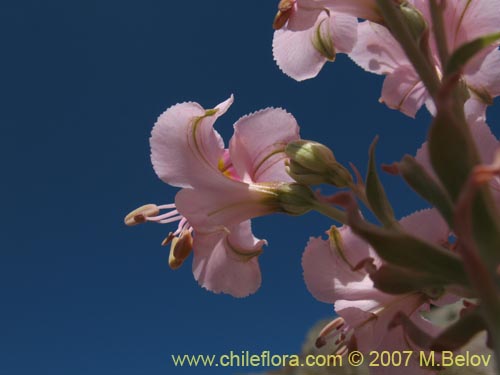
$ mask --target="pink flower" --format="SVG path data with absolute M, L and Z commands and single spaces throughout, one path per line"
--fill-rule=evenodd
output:
M 384 82 L 380 101 L 385 103 L 390 108 L 399 110 L 409 116 L 413 117 L 423 104 L 427 104 L 431 112 L 434 112 L 434 107 L 424 86 L 401 47 L 384 26 L 367 21 L 361 23 L 358 28 L 358 40 L 356 45 L 349 55 L 353 60 L 364 69 L 370 72 L 387 76 Z M 465 43 L 483 35 L 500 30 L 500 0 L 479 0 L 475 1 L 459 0 L 448 0 L 444 17 L 447 39 L 448 50 L 453 51 Z M 486 105 L 492 104 L 492 99 L 500 94 L 500 75 L 498 70 L 500 66 L 500 51 L 495 48 L 480 54 L 467 64 L 463 72 L 463 76 L 468 86 L 471 97 L 466 104 L 466 112 L 480 115 L 484 114 Z M 431 17 L 429 13 L 427 0 L 411 0 L 416 8 L 421 11 L 428 24 L 432 26 Z M 443 68 L 438 57 L 438 52 L 434 39 L 431 34 L 431 57 L 435 65 L 436 70 L 441 73 Z
M 333 304 L 339 317 L 325 328 L 318 339 L 319 346 L 331 340 L 336 343 L 336 352 L 341 354 L 353 349 L 368 352 L 372 350 L 409 350 L 410 338 L 406 337 L 402 327 L 388 329 L 398 312 L 409 316 L 416 325 L 430 334 L 435 328 L 421 316 L 420 312 L 429 309 L 430 298 L 423 293 L 417 292 L 400 295 L 389 295 L 376 289 L 367 271 L 356 266 L 368 260 L 372 260 L 375 267 L 379 268 L 383 263 L 372 248 L 364 241 L 352 233 L 350 227 L 344 226 L 338 230 L 338 236 L 331 232 L 329 240 L 318 238 L 311 238 L 304 253 L 302 262 L 305 281 L 308 289 L 318 300 Z M 412 235 L 433 243 L 444 245 L 448 243 L 449 228 L 435 209 L 427 209 L 413 214 L 400 221 L 401 226 Z M 382 373 L 389 374 L 389 369 L 383 368 Z M 399 373 L 400 369 L 393 369 L 395 374 Z M 417 369 L 419 364 L 414 364 Z
M 251 230 L 250 218 L 284 210 L 280 204 L 280 189 L 292 180 L 286 173 L 284 148 L 288 142 L 299 139 L 298 126 L 294 117 L 281 109 L 266 109 L 241 118 L 234 124 L 235 132 L 230 142 L 229 149 L 225 149 L 222 138 L 213 128 L 216 119 L 225 113 L 234 100 L 230 98 L 213 109 L 206 110 L 196 103 L 184 103 L 173 106 L 160 116 L 153 129 L 151 139 L 151 158 L 155 172 L 165 183 L 183 188 L 176 196 L 174 204 L 140 210 L 126 217 L 129 224 L 144 221 L 154 221 L 162 223 L 180 221 L 178 229 L 167 238 L 166 243 L 173 239 L 183 239 L 185 234 L 194 232 L 194 240 L 176 241 L 171 250 L 171 266 L 179 267 L 189 253 L 191 244 L 194 251 L 193 274 L 202 287 L 217 293 L 222 292 L 241 297 L 254 293 L 261 284 L 261 275 L 257 259 L 266 241 L 255 238 Z M 166 214 L 158 215 L 160 208 L 171 209 Z
M 343 13 L 333 11 L 329 6 L 330 2 L 309 0 L 281 0 L 279 7 L 279 11 L 276 17 L 274 25 L 276 29 L 273 41 L 273 55 L 278 65 L 283 72 L 298 81 L 315 77 L 327 61 L 334 61 L 337 52 L 347 53 L 351 51 L 356 41 L 357 18 Z

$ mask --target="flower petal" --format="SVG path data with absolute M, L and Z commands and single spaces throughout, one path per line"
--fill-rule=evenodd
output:
M 420 306 L 424 303 L 423 297 L 418 293 L 394 296 L 384 294 L 377 291 L 378 295 L 374 295 L 373 300 L 363 300 L 357 301 L 339 300 L 335 302 L 335 310 L 345 321 L 350 326 L 355 329 L 355 335 L 357 339 L 358 349 L 363 352 L 368 352 L 379 348 L 384 349 L 389 343 L 385 341 L 389 333 L 389 326 L 397 313 L 401 312 L 409 316 L 415 313 Z
M 233 180 L 225 177 L 218 180 L 216 184 L 207 184 L 201 189 L 183 189 L 177 193 L 175 200 L 176 207 L 180 214 L 185 217 L 197 232 L 209 232 L 226 227 L 230 227 L 249 219 L 260 216 L 266 215 L 276 211 L 279 208 L 273 204 L 275 196 L 271 190 Z
M 466 116 L 468 122 L 485 121 L 486 119 L 486 114 L 487 104 L 477 97 L 476 95 L 472 94 L 470 98 L 465 102 L 464 107 L 464 112 Z
M 428 95 L 425 87 L 416 73 L 410 66 L 403 66 L 398 68 L 393 72 L 387 76 L 384 82 L 382 90 L 382 95 L 380 100 L 390 108 L 398 110 L 411 117 L 415 117 L 416 113 L 428 98 Z
M 201 286 L 215 293 L 226 293 L 236 297 L 244 297 L 256 292 L 261 284 L 261 274 L 258 262 L 258 255 L 266 241 L 257 239 L 252 235 L 250 221 L 246 221 L 231 228 L 229 233 L 223 230 L 208 234 L 196 233 L 193 245 L 194 249 L 193 272 L 195 278 Z
M 357 18 L 361 18 L 375 22 L 382 22 L 383 18 L 378 10 L 378 7 L 375 0 L 318 0 L 330 9 L 336 12 L 343 13 L 353 16 Z
M 346 14 L 330 12 L 329 22 L 332 41 L 337 52 L 348 53 L 352 51 L 357 41 L 357 31 L 358 23 L 357 18 Z
M 275 181 L 286 182 L 294 181 L 286 174 L 284 162 L 286 158 L 284 151 L 287 144 L 292 141 L 299 139 L 299 127 L 294 117 L 282 109 L 268 108 L 241 118 L 234 124 L 234 133 L 229 146 L 231 160 L 238 174 L 246 182 L 271 182 Z
M 492 99 L 500 95 L 500 49 L 495 49 L 488 54 L 482 62 L 478 70 L 470 74 L 465 74 L 467 84 L 473 93 L 480 99 L 487 104 L 492 104 Z
M 479 1 L 461 0 L 448 0 L 446 9 L 444 15 L 444 20 L 448 33 L 448 45 L 451 51 L 455 50 L 456 48 L 465 43 L 483 35 L 495 32 L 500 30 L 500 12 L 497 10 L 500 9 L 500 0 L 483 0 Z
M 204 183 L 207 178 L 223 178 L 222 174 L 217 169 L 218 163 L 224 152 L 223 142 L 220 136 L 213 128 L 215 120 L 225 112 L 233 102 L 233 96 L 213 109 L 207 111 L 198 104 L 190 102 L 178 104 L 171 107 L 159 117 L 153 129 L 150 140 L 152 164 L 157 175 L 166 183 L 180 187 L 191 187 Z
M 358 33 L 357 42 L 353 50 L 348 55 L 354 62 L 367 71 L 378 74 L 388 74 L 393 72 L 401 66 L 406 66 L 410 64 L 404 52 L 397 42 L 386 28 L 372 22 L 366 21 L 358 24 Z
M 353 234 L 349 227 L 340 227 L 342 249 L 330 245 L 330 241 L 319 238 L 310 238 L 302 258 L 302 265 L 307 288 L 315 298 L 323 302 L 332 303 L 339 299 L 345 299 L 349 300 L 367 298 L 378 292 L 374 288 L 372 282 L 365 270 L 353 271 L 352 267 L 356 266 L 361 260 L 371 257 L 377 257 L 374 253 L 370 252 L 369 246 L 362 240 Z
M 448 241 L 450 233 L 450 230 L 445 220 L 444 220 L 436 209 L 424 209 L 407 216 L 400 220 L 400 223 L 404 230 L 414 236 L 424 240 L 430 243 L 442 245 Z
M 294 5 L 294 9 L 290 17 L 286 26 L 287 29 L 293 31 L 303 31 L 309 29 L 313 27 L 319 15 L 323 10 L 320 4 L 313 0 L 296 0 L 296 4 Z
M 313 35 L 316 25 L 312 28 L 301 31 L 292 31 L 284 28 L 275 31 L 273 39 L 273 55 L 276 62 L 279 67 L 285 74 L 298 81 L 302 81 L 316 76 L 327 61 L 328 60 L 317 51 L 312 42 Z

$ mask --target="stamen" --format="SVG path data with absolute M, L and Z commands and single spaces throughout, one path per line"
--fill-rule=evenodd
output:
M 163 209 L 169 209 L 176 208 L 176 207 L 175 203 L 171 203 L 173 204 L 166 204 L 158 206 L 158 207 L 160 210 Z
M 165 219 L 178 214 L 178 212 L 177 210 L 173 210 L 164 214 L 156 216 L 148 217 L 147 218 L 148 221 L 159 221 L 163 219 Z
M 350 328 L 345 326 L 345 322 L 344 319 L 339 317 L 326 325 L 320 332 L 317 339 L 315 344 L 317 348 L 324 346 L 328 341 L 328 340 L 337 338 L 334 345 L 337 345 L 345 339 L 346 335 L 345 332 Z
M 176 237 L 175 233 L 171 232 L 170 232 L 168 236 L 162 241 L 161 246 L 166 246 Z
M 193 239 L 189 231 L 185 231 L 180 237 L 174 237 L 172 240 L 170 252 L 169 257 L 169 265 L 171 269 L 178 269 L 189 255 L 192 251 Z
M 146 204 L 136 209 L 131 212 L 125 217 L 124 221 L 126 225 L 131 226 L 139 224 L 145 222 L 147 217 L 154 216 L 159 214 L 159 207 L 154 204 Z
M 181 220 L 183 217 L 182 215 L 178 215 L 171 218 L 163 220 L 158 221 L 158 223 L 162 224 L 166 224 L 177 221 Z
M 344 356 L 348 351 L 348 347 L 344 345 L 345 346 L 340 347 L 334 354 L 341 355 L 339 356 Z

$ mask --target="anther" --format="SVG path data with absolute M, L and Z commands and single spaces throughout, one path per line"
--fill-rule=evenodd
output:
M 174 270 L 179 268 L 182 264 L 184 260 L 188 257 L 192 250 L 193 243 L 193 239 L 190 231 L 185 231 L 178 237 L 173 237 L 171 241 L 171 245 L 169 257 L 169 264 L 170 268 Z
M 131 212 L 125 217 L 124 222 L 126 225 L 131 226 L 143 223 L 147 220 L 147 217 L 159 215 L 159 209 L 157 205 L 153 204 L 146 204 L 136 209 Z

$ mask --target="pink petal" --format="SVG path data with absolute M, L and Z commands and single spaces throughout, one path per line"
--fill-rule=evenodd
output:
M 376 22 L 382 22 L 382 17 L 378 10 L 378 7 L 375 0 L 323 0 L 322 3 L 326 6 L 332 10 L 336 12 L 348 14 L 355 17 L 364 19 Z
M 343 226 L 340 230 L 342 236 L 343 250 L 343 257 L 337 248 L 332 248 L 329 241 L 318 238 L 310 238 L 302 258 L 302 265 L 304 273 L 304 278 L 308 289 L 315 298 L 323 302 L 332 303 L 339 299 L 353 299 L 368 298 L 374 294 L 379 293 L 373 288 L 373 284 L 367 273 L 363 270 L 357 271 L 353 271 L 351 266 L 356 266 L 361 260 L 377 256 L 371 252 L 367 244 L 351 232 L 350 228 Z
M 465 77 L 468 85 L 474 93 L 488 97 L 487 102 L 500 95 L 500 49 L 495 49 L 487 55 L 482 62 L 478 70 L 471 74 L 465 73 Z
M 444 244 L 449 240 L 450 230 L 445 220 L 444 220 L 436 209 L 423 209 L 425 210 L 418 211 L 400 220 L 400 223 L 404 230 L 416 237 L 431 243 L 440 245 Z
M 327 61 L 328 60 L 316 50 L 312 42 L 312 38 L 318 22 L 312 28 L 301 31 L 292 31 L 285 28 L 275 31 L 273 39 L 273 55 L 279 67 L 285 74 L 298 81 L 302 81 L 316 76 Z M 319 17 L 318 21 L 325 18 Z
M 490 127 L 482 120 L 479 120 L 471 124 L 471 129 L 472 135 L 476 143 L 482 162 L 486 164 L 490 164 L 493 162 L 496 152 L 500 146 L 498 139 L 496 137 L 491 131 Z
M 428 98 L 427 92 L 423 84 L 411 66 L 403 66 L 398 68 L 393 72 L 387 76 L 384 82 L 382 90 L 382 95 L 380 100 L 390 108 L 398 110 L 411 117 L 415 117 L 416 113 Z
M 152 164 L 157 175 L 166 183 L 180 187 L 191 187 L 204 183 L 206 178 L 223 178 L 217 167 L 219 160 L 222 156 L 224 151 L 223 141 L 219 135 L 213 128 L 214 121 L 225 112 L 233 102 L 232 95 L 229 99 L 217 106 L 212 114 L 206 112 L 199 104 L 190 102 L 174 105 L 161 115 L 153 128 L 150 140 Z
M 292 180 L 286 172 L 284 162 L 286 158 L 284 150 L 289 142 L 299 139 L 299 128 L 295 119 L 292 115 L 281 109 L 268 108 L 241 118 L 234 124 L 234 133 L 229 146 L 231 160 L 238 174 L 246 182 L 272 182 L 276 181 L 291 182 Z
M 261 274 L 258 262 L 258 256 L 251 256 L 258 254 L 266 242 L 255 238 L 251 231 L 250 220 L 230 228 L 230 233 L 223 231 L 219 231 L 208 234 L 196 233 L 194 240 L 193 274 L 201 286 L 215 293 L 226 293 L 236 297 L 244 297 L 256 292 L 261 283 Z
M 213 179 L 207 182 L 203 188 L 197 189 L 192 189 L 186 188 L 177 193 L 175 200 L 176 207 L 180 214 L 185 217 L 197 232 L 204 232 L 211 231 L 225 227 L 230 227 L 249 219 L 275 212 L 278 208 L 271 203 L 275 198 L 274 194 L 266 191 L 258 187 L 224 177 L 220 179 Z
M 358 23 L 357 18 L 344 14 L 340 13 L 330 12 L 330 16 L 329 21 L 331 36 L 333 41 L 333 44 L 337 52 L 348 53 L 352 51 L 356 43 L 357 39 L 357 31 Z
M 401 326 L 399 326 L 388 331 L 385 335 L 382 342 L 380 343 L 378 351 L 386 351 L 390 353 L 399 352 L 404 355 L 404 351 L 411 351 L 413 354 L 421 352 L 416 350 L 419 348 L 412 342 L 409 339 Z M 403 368 L 405 368 L 404 373 L 414 375 L 435 375 L 436 371 L 431 370 L 427 368 L 420 367 L 420 360 L 419 355 L 411 355 L 408 361 L 408 365 Z M 437 335 L 438 329 L 420 316 L 421 315 L 417 313 L 412 315 L 411 320 L 422 330 L 432 335 Z M 372 367 L 371 370 L 370 375 L 400 375 L 402 372 L 402 366 L 389 366 Z M 406 357 L 401 359 L 406 362 Z M 438 354 L 435 360 L 439 360 Z
M 478 121 L 482 121 L 484 122 L 486 118 L 486 114 L 487 104 L 485 103 L 472 93 L 470 98 L 465 102 L 464 107 L 464 112 L 466 116 L 468 122 L 471 123 Z
M 317 14 L 317 18 L 314 24 L 306 29 L 299 29 L 299 31 L 288 26 L 275 32 L 273 42 L 273 55 L 278 65 L 283 72 L 293 78 L 299 81 L 315 77 L 319 72 L 328 59 L 335 59 L 335 52 L 350 52 L 353 48 L 356 41 L 357 31 L 357 18 L 346 15 L 332 12 L 323 11 Z M 318 36 L 319 33 L 332 47 L 331 55 L 326 57 L 315 48 L 313 42 Z
M 393 72 L 401 66 L 406 66 L 410 64 L 404 52 L 396 41 L 385 27 L 371 22 L 366 21 L 358 24 L 358 36 L 356 45 L 349 56 L 354 62 L 367 71 L 378 74 L 388 74 Z
M 292 31 L 303 31 L 309 29 L 313 27 L 319 15 L 323 10 L 320 4 L 313 0 L 296 0 L 295 8 L 290 17 L 287 23 L 286 28 Z
M 358 349 L 363 352 L 368 352 L 379 348 L 383 351 L 390 342 L 386 342 L 389 332 L 389 326 L 398 312 L 402 312 L 409 316 L 415 313 L 424 302 L 421 295 L 417 293 L 406 295 L 390 296 L 377 291 L 379 296 L 374 294 L 375 299 L 355 301 L 339 300 L 335 302 L 335 310 L 345 321 L 350 326 L 355 329 L 355 335 L 357 339 Z
M 444 18 L 445 23 L 448 34 L 448 45 L 451 51 L 463 44 L 476 38 L 483 35 L 495 32 L 500 30 L 500 0 L 483 0 L 477 1 L 455 0 L 448 0 Z

